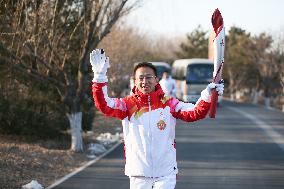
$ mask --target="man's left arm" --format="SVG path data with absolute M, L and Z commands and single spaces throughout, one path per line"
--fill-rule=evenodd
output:
M 211 83 L 201 92 L 201 96 L 198 100 L 195 105 L 191 103 L 187 103 L 180 101 L 176 99 L 172 99 L 172 114 L 175 118 L 183 120 L 188 122 L 192 122 L 201 119 L 205 118 L 210 108 L 211 98 L 210 99 L 211 91 L 212 89 L 216 88 L 220 97 L 223 93 L 224 88 L 224 84 L 219 84 Z

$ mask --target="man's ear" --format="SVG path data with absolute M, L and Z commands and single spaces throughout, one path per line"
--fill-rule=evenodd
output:
M 134 83 L 134 87 L 135 86 L 139 84 L 136 84 L 136 79 L 133 79 Z

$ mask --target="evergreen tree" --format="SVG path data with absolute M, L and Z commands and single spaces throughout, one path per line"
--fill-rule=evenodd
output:
M 187 35 L 187 40 L 184 42 L 180 44 L 180 51 L 176 52 L 178 58 L 207 58 L 208 56 L 208 40 L 207 32 L 202 29 L 200 25 L 197 28 Z

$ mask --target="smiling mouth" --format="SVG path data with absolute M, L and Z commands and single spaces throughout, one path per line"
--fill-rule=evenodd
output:
M 149 89 L 151 87 L 147 86 L 142 86 L 143 89 Z

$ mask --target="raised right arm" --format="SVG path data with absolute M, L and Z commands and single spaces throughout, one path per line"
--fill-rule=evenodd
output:
M 107 83 L 98 83 L 94 82 L 92 86 L 93 97 L 94 101 L 95 104 L 98 109 L 107 116 L 109 116 L 117 118 L 122 120 L 123 119 L 127 116 L 127 109 L 126 104 L 124 100 L 119 98 L 110 98 L 107 93 Z
M 124 119 L 127 115 L 127 109 L 125 101 L 123 99 L 115 98 L 111 98 L 108 96 L 107 89 L 107 81 L 108 81 L 106 73 L 107 72 L 107 68 L 109 68 L 109 58 L 105 56 L 105 53 L 103 49 L 97 49 L 91 52 L 90 55 L 90 63 L 91 63 L 94 74 L 92 89 L 94 101 L 97 108 L 103 113 L 108 116 L 115 117 L 119 119 Z

